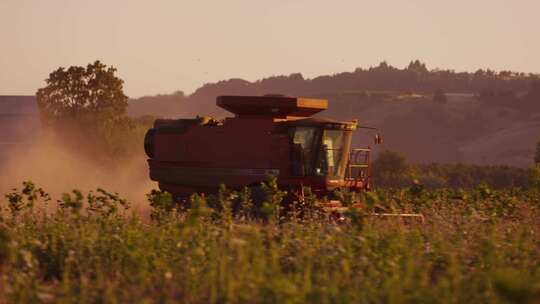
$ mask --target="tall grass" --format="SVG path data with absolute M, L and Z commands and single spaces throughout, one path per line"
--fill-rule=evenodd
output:
M 485 187 L 469 191 L 449 190 L 430 191 L 420 188 L 376 192 L 371 194 L 364 210 L 350 210 L 345 221 L 338 223 L 321 219 L 315 208 L 313 213 L 293 213 L 284 219 L 276 205 L 283 195 L 271 184 L 266 184 L 264 201 L 260 204 L 251 200 L 248 191 L 238 193 L 222 189 L 216 197 L 192 196 L 190 209 L 179 212 L 166 194 L 154 192 L 148 196 L 154 209 L 150 220 L 128 210 L 129 204 L 117 195 L 101 190 L 86 195 L 77 191 L 65 195 L 57 202 L 53 202 L 44 191 L 31 183 L 25 183 L 22 189 L 11 192 L 2 204 L 0 224 L 0 300 L 9 302 L 122 303 L 180 302 L 185 303 L 380 303 L 532 303 L 540 301 L 540 195 L 534 191 L 494 191 Z M 379 209 L 394 212 L 423 212 L 426 223 L 369 217 L 369 212 Z M 45 204 L 57 206 L 54 212 L 46 212 Z

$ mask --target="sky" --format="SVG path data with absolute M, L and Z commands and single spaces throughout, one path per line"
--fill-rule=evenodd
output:
M 125 82 L 125 93 L 131 97 L 170 93 L 180 90 L 190 94 L 203 84 L 231 78 L 241 78 L 252 81 L 265 77 L 299 72 L 308 78 L 375 66 L 382 61 L 402 68 L 412 60 L 418 59 L 426 63 L 428 67 L 469 71 L 485 69 L 540 73 L 540 1 L 536 0 L 369 0 L 212 0 L 0 0 L 0 95 L 29 95 L 45 85 L 44 79 L 56 68 L 83 65 L 99 60 L 118 69 L 118 74 Z

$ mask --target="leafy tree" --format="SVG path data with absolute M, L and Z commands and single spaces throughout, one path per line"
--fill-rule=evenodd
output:
M 372 165 L 374 181 L 377 186 L 388 186 L 392 187 L 401 186 L 409 182 L 411 175 L 411 168 L 404 157 L 398 153 L 393 151 L 382 151 Z
M 133 120 L 126 116 L 126 111 L 128 104 L 128 98 L 123 91 L 123 80 L 117 77 L 115 68 L 107 66 L 98 61 L 84 67 L 73 66 L 66 69 L 62 67 L 52 72 L 46 80 L 46 86 L 37 91 L 37 101 L 41 116 L 44 124 L 52 127 L 65 143 L 80 152 L 84 151 L 93 159 L 111 159 L 135 154 L 141 144 L 142 139 L 149 123 L 146 119 L 142 120 Z
M 437 103 L 445 103 L 447 102 L 447 98 L 445 92 L 440 88 L 436 90 L 433 97 L 433 101 Z
M 88 121 L 111 121 L 125 114 L 128 103 L 128 98 L 123 91 L 123 81 L 115 75 L 117 70 L 113 67 L 109 67 L 96 60 L 93 64 L 88 64 L 87 67 L 73 66 L 66 69 L 62 67 L 52 72 L 46 80 L 46 86 L 37 91 L 37 102 L 45 124 L 54 124 L 67 120 Z
M 536 149 L 535 154 L 534 161 L 537 166 L 540 166 L 540 142 L 539 140 L 536 146 Z
M 378 66 L 373 68 L 370 68 L 369 72 L 379 72 L 377 73 L 390 72 L 395 70 L 397 69 L 390 65 L 385 61 L 381 61 Z
M 419 60 L 415 60 L 410 62 L 407 68 L 407 70 L 421 74 L 425 74 L 429 72 L 429 71 L 426 66 L 425 63 L 420 62 Z

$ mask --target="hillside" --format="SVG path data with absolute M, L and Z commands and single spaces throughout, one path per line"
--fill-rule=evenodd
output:
M 397 69 L 384 62 L 376 67 L 309 79 L 305 79 L 300 73 L 287 76 L 275 76 L 252 82 L 239 79 L 232 79 L 205 85 L 186 97 L 181 91 L 170 95 L 162 95 L 139 98 L 130 102 L 129 114 L 133 116 L 151 115 L 166 117 L 191 117 L 197 115 L 210 115 L 220 118 L 229 114 L 215 106 L 215 97 L 219 95 L 258 95 L 276 93 L 297 96 L 326 98 L 330 100 L 330 109 L 321 115 L 344 120 L 358 118 L 361 124 L 379 128 L 385 139 L 384 145 L 378 150 L 387 149 L 399 151 L 412 161 L 419 163 L 439 162 L 452 163 L 459 162 L 481 164 L 503 164 L 525 167 L 530 165 L 535 144 L 540 137 L 540 75 L 504 71 L 499 72 L 479 70 L 474 73 L 458 72 L 446 70 L 429 70 L 422 62 L 414 61 L 407 68 Z M 356 145 L 370 145 L 372 134 L 358 132 L 354 140 Z M 442 89 L 446 100 L 433 101 L 434 92 Z

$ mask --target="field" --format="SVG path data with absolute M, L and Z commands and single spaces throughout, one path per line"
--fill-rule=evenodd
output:
M 338 222 L 322 219 L 317 202 L 309 197 L 300 206 L 285 213 L 277 207 L 283 195 L 270 180 L 261 189 L 264 198 L 261 204 L 252 200 L 248 191 L 232 192 L 223 188 L 217 196 L 192 196 L 192 209 L 181 211 L 174 209 L 167 194 L 155 192 L 148 195 L 151 213 L 145 216 L 129 208 L 129 203 L 115 194 L 100 190 L 84 194 L 75 190 L 56 201 L 34 184 L 28 183 L 8 194 L 2 202 L 0 225 L 0 300 L 9 302 L 61 303 L 148 303 L 152 302 L 213 303 L 434 303 L 540 303 L 540 194 L 535 190 L 492 190 L 484 186 L 470 190 L 427 190 L 418 186 L 397 190 L 382 190 L 361 196 L 364 206 L 361 210 L 351 209 L 344 214 L 345 220 Z M 375 218 L 369 214 L 381 210 L 392 212 L 421 212 L 426 222 Z

